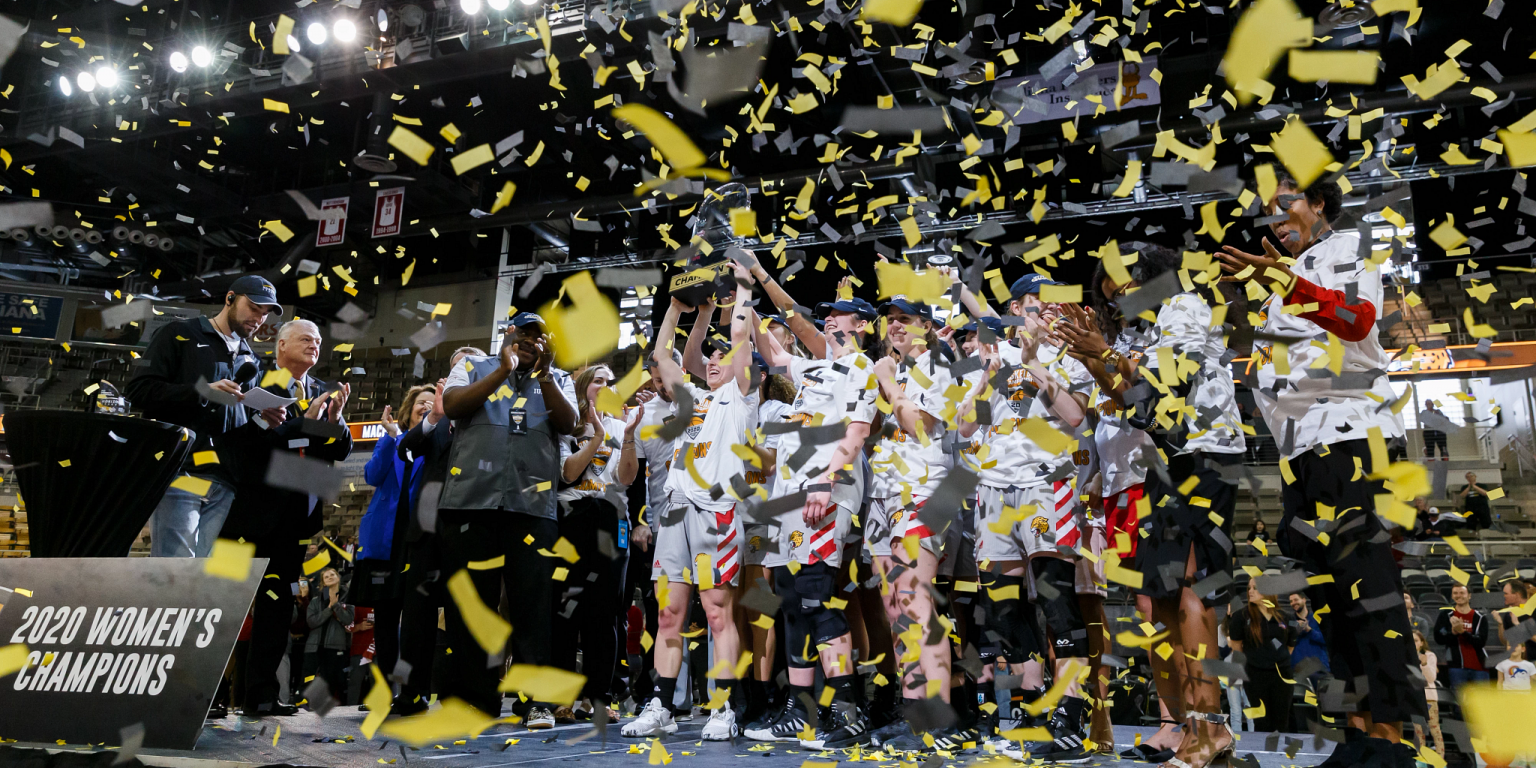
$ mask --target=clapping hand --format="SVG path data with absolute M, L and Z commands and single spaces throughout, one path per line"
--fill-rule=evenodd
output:
M 381 424 L 385 431 L 392 437 L 398 438 L 400 433 L 400 428 L 397 421 L 391 415 L 391 406 L 387 405 L 384 408 L 380 417 Z

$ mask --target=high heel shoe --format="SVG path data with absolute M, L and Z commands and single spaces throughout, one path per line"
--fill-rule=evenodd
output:
M 1228 743 L 1216 751 L 1202 762 L 1192 763 L 1176 756 L 1163 763 L 1164 768 L 1209 768 L 1226 765 L 1234 753 L 1236 738 L 1229 728 L 1227 715 L 1191 711 L 1186 713 L 1186 718 L 1191 721 L 1198 720 L 1220 726 L 1228 738 Z M 1190 721 L 1189 725 L 1191 732 L 1195 732 L 1195 725 Z M 1201 737 L 1197 735 L 1197 745 Z

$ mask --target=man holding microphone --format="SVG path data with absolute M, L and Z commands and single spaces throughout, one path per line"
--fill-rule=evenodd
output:
M 235 484 L 229 468 L 210 457 L 224 435 L 247 424 L 248 410 L 240 404 L 258 373 L 257 360 L 247 341 L 265 323 L 269 315 L 283 315 L 272 284 L 262 276 L 248 275 L 236 279 L 227 291 L 221 312 L 212 318 L 198 317 L 171 322 L 155 335 L 141 369 L 125 388 L 128 399 L 148 418 L 179 425 L 195 431 L 195 445 L 184 473 L 197 483 L 181 483 L 168 489 L 152 516 L 152 557 L 208 557 L 235 497 Z M 280 424 L 286 415 L 280 408 L 262 412 L 268 425 Z M 208 483 L 204 494 L 187 488 Z

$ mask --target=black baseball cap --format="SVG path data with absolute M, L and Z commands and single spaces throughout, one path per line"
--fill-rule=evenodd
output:
M 231 284 L 229 291 L 237 295 L 243 295 L 255 303 L 272 307 L 271 312 L 279 317 L 284 313 L 278 301 L 273 284 L 265 278 L 259 275 L 245 275 L 238 278 Z
M 977 331 L 978 327 L 978 322 L 988 328 L 996 335 L 1000 336 L 1004 335 L 1004 325 L 999 318 L 989 316 L 978 318 L 969 322 L 962 326 L 961 330 L 968 333 Z
M 824 318 L 832 312 L 837 311 L 857 314 L 861 318 L 867 321 L 874 321 L 878 316 L 876 309 L 866 300 L 859 298 L 817 303 L 816 312 L 818 316 Z
M 1062 283 L 1047 278 L 1037 273 L 1030 272 L 1024 275 L 1012 284 L 1010 291 L 1012 298 L 1017 299 L 1029 294 L 1038 294 L 1043 285 L 1061 285 Z
M 882 315 L 888 314 L 893 309 L 905 314 L 920 317 L 932 322 L 933 318 L 931 307 L 927 304 L 913 302 L 902 296 L 896 296 L 881 305 L 878 309 Z

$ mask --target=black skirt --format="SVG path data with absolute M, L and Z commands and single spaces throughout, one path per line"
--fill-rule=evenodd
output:
M 1156 472 L 1149 472 L 1145 484 L 1145 494 L 1151 509 L 1149 516 L 1140 522 L 1141 532 L 1134 567 L 1144 575 L 1141 593 L 1157 599 L 1176 598 L 1182 588 L 1200 585 L 1202 601 L 1209 607 L 1229 601 L 1233 558 L 1232 532 L 1236 493 L 1236 487 L 1223 479 L 1218 467 L 1238 464 L 1242 454 L 1192 454 L 1172 455 L 1167 468 L 1171 485 L 1163 481 Z M 1191 476 L 1198 478 L 1198 484 L 1187 494 L 1180 494 L 1177 489 Z M 1192 551 L 1194 556 L 1194 578 L 1185 579 L 1186 564 Z M 1192 503 L 1196 499 L 1205 499 L 1210 506 Z M 1226 578 L 1206 579 L 1224 573 Z

